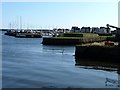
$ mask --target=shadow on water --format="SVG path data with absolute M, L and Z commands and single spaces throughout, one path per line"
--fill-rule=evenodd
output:
M 112 72 L 116 72 L 118 75 L 118 80 L 111 79 L 107 77 L 106 78 L 105 84 L 106 86 L 109 85 L 109 86 L 112 85 L 110 86 L 117 85 L 119 88 L 120 86 L 120 64 L 119 63 L 107 62 L 103 61 L 105 62 L 101 61 L 103 62 L 99 61 L 94 61 L 96 60 L 92 61 L 87 59 L 78 59 L 76 60 L 75 61 L 75 66 L 79 68 L 90 69 L 98 70 L 102 70 Z

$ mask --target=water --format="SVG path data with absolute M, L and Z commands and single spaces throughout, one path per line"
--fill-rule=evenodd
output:
M 106 78 L 109 78 L 114 80 L 118 80 L 118 77 L 117 68 L 112 69 L 114 68 L 109 68 L 110 70 L 98 69 L 92 68 L 92 69 L 85 65 L 80 66 L 76 65 L 74 54 L 75 50 L 75 46 L 45 46 L 41 44 L 42 40 L 42 38 L 16 38 L 8 36 L 3 35 L 2 33 L 2 87 L 5 88 L 40 88 L 44 87 L 51 88 L 66 88 L 70 87 L 75 88 L 118 88 L 118 85 L 113 83 L 108 83 L 108 85 L 105 84 Z

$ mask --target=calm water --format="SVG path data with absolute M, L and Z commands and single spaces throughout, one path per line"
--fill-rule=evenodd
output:
M 2 34 L 2 77 L 2 84 L 3 88 L 39 88 L 44 87 L 53 88 L 65 88 L 69 87 L 80 88 L 118 88 L 117 84 L 112 83 L 108 83 L 108 85 L 105 84 L 106 78 L 109 78 L 114 80 L 118 80 L 118 77 L 117 68 L 108 68 L 112 70 L 113 71 L 107 71 L 103 69 L 97 69 L 91 68 L 85 65 L 79 66 L 74 64 L 76 64 L 74 56 L 75 48 L 74 46 L 45 46 L 41 44 L 42 40 L 42 38 L 16 38 L 8 36 L 6 36 Z

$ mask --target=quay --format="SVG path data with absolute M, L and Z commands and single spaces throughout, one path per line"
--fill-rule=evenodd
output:
M 106 40 L 105 38 L 81 38 L 77 37 L 79 38 L 71 37 L 72 38 L 64 37 L 65 38 L 57 37 L 56 38 L 50 37 L 44 37 L 42 43 L 44 45 L 77 45 L 85 43 L 98 42 L 96 41 L 100 42 Z
M 120 28 L 107 24 L 108 29 L 110 27 L 116 28 L 116 32 L 115 37 L 110 38 L 112 37 L 108 38 L 110 39 L 106 39 L 106 41 L 102 43 L 93 44 L 89 44 L 77 45 L 75 51 L 75 59 L 78 60 L 83 59 L 87 59 L 91 61 L 99 61 L 108 62 L 119 63 L 120 59 Z M 119 43 L 117 44 L 119 45 L 115 45 L 115 42 Z
M 99 27 L 101 28 L 95 27 L 97 28 L 93 27 L 94 28 L 86 27 L 82 27 L 81 29 L 77 27 L 72 27 L 70 31 L 71 32 L 65 32 L 63 31 L 64 32 L 59 32 L 58 35 L 54 34 L 53 37 L 43 38 L 42 44 L 45 45 L 75 45 L 87 43 L 98 42 L 106 41 L 111 40 L 118 41 L 120 40 L 119 36 L 120 36 L 118 33 L 120 33 L 120 28 L 107 24 L 106 26 L 108 27 Z M 116 29 L 114 35 L 112 32 L 111 34 L 110 27 L 114 28 Z
M 44 37 L 42 43 L 44 45 L 75 45 L 80 43 L 81 39 L 77 38 L 63 38 L 65 39 L 61 38 L 57 38 L 49 37 Z
M 93 45 L 87 46 L 88 45 L 82 46 L 83 45 L 78 45 L 77 47 L 76 45 L 75 54 L 75 59 L 78 60 L 83 59 L 87 59 L 91 61 L 97 61 L 95 60 L 99 61 L 103 61 L 104 63 L 104 61 L 111 62 L 119 63 L 120 59 L 120 47 L 118 46 L 99 46 L 95 45 L 91 46 Z
M 43 38 L 42 44 L 45 45 L 77 45 L 85 43 L 99 42 L 103 41 L 107 39 L 107 37 L 98 36 L 98 34 L 86 33 L 66 33 L 61 36 L 56 37 L 58 36 L 55 37 L 47 37 Z

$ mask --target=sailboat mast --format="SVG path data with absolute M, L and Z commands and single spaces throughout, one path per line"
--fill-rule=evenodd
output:
M 22 17 L 20 15 L 20 30 L 22 30 Z
M 11 22 L 10 22 L 9 26 L 10 24 L 10 31 L 12 29 Z
M 17 31 L 19 29 L 19 25 L 18 18 L 17 16 Z

